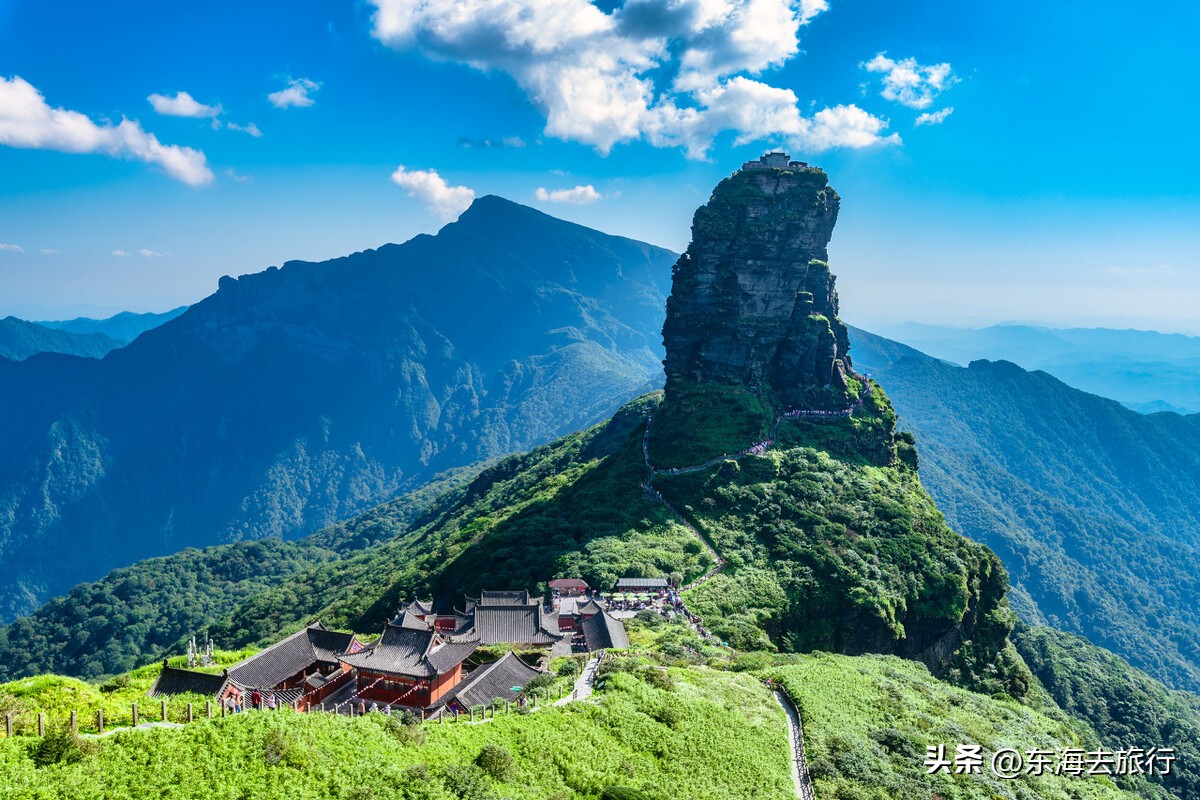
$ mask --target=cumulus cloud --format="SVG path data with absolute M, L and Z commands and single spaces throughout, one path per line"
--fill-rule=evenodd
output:
M 934 125 L 939 125 L 945 121 L 954 111 L 953 107 L 947 107 L 934 112 L 921 113 L 916 119 L 914 123 L 915 126 Z
M 883 89 L 880 96 L 915 109 L 928 108 L 941 92 L 958 81 L 949 64 L 945 62 L 932 65 L 921 65 L 913 58 L 906 58 L 898 61 L 887 57 L 885 53 L 879 53 L 871 60 L 860 65 L 869 72 L 883 74 Z
M 397 185 L 407 190 L 409 195 L 417 199 L 437 215 L 445 220 L 452 220 L 464 211 L 474 200 L 475 192 L 466 186 L 451 186 L 434 170 L 409 170 L 400 165 L 391 176 L 391 180 Z
M 246 133 L 255 138 L 260 138 L 263 134 L 256 124 L 252 122 L 244 126 L 231 122 L 227 122 L 223 124 L 227 129 Z
M 569 189 L 550 190 L 540 187 L 536 189 L 535 194 L 536 199 L 543 202 L 561 203 L 577 205 L 585 205 L 602 199 L 602 195 L 590 184 L 588 185 L 578 185 Z
M 49 106 L 39 91 L 20 77 L 5 79 L 0 76 L 0 144 L 12 147 L 53 150 L 70 153 L 98 153 L 113 157 L 131 159 L 157 165 L 171 177 L 193 186 L 208 184 L 214 179 L 203 152 L 187 147 L 164 145 L 152 134 L 146 132 L 137 122 L 125 119 L 118 124 L 96 123 L 82 113 Z
M 320 88 L 320 83 L 304 78 L 289 79 L 287 86 L 283 89 L 269 94 L 267 99 L 275 106 L 282 109 L 292 107 L 308 107 L 313 105 L 315 101 L 310 95 Z
M 197 102 L 187 91 L 179 91 L 172 97 L 155 93 L 148 96 L 148 100 L 156 112 L 162 115 L 193 118 L 201 118 L 218 117 L 222 112 L 221 105 L 208 105 Z
M 0 243 L 0 252 L 6 251 L 21 254 L 25 252 L 21 246 L 9 243 Z
M 835 137 L 836 129 L 800 112 L 795 93 L 756 79 L 763 71 L 782 65 L 799 52 L 799 29 L 828 7 L 827 0 L 630 0 L 608 13 L 585 0 L 369 0 L 375 7 L 372 35 L 393 49 L 418 51 L 433 59 L 460 62 L 482 71 L 501 71 L 511 75 L 546 118 L 545 132 L 553 137 L 590 144 L 606 154 L 616 143 L 643 140 L 660 147 L 683 147 L 691 158 L 704 158 L 717 134 L 732 130 L 740 143 L 768 139 L 806 149 L 841 146 L 858 147 L 898 140 L 891 137 L 863 137 L 870 126 L 858 125 L 845 140 Z M 753 107 L 761 99 L 768 107 Z M 879 131 L 887 124 L 877 119 Z
M 129 257 L 133 254 L 124 250 L 119 249 L 111 250 L 111 255 L 115 257 Z

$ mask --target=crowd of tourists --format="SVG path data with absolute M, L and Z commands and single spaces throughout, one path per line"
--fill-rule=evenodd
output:
M 239 713 L 248 710 L 259 710 L 274 711 L 280 707 L 274 692 L 261 692 L 257 690 L 247 692 L 239 692 L 228 695 L 225 699 L 224 704 L 226 712 L 230 714 Z

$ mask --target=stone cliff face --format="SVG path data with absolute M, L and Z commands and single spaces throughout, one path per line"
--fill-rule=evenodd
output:
M 844 408 L 849 402 L 846 383 L 849 343 L 846 329 L 839 319 L 835 279 L 827 267 L 827 248 L 838 213 L 839 199 L 822 170 L 805 167 L 744 169 L 718 184 L 707 204 L 696 210 L 692 242 L 675 266 L 664 331 L 667 399 L 683 386 L 707 383 L 740 385 L 780 408 Z

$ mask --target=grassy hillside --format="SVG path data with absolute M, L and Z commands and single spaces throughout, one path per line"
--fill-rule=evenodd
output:
M 786 686 L 797 702 L 805 723 L 806 749 L 818 797 L 851 800 L 923 800 L 932 797 L 978 800 L 1010 799 L 1079 800 L 1086 798 L 1167 797 L 1161 788 L 1143 781 L 1127 782 L 1123 790 L 1106 777 L 1074 778 L 1064 775 L 1022 775 L 1013 781 L 997 778 L 989 768 L 991 755 L 1001 748 L 1060 750 L 1079 747 L 1095 749 L 1098 743 L 1086 727 L 1070 721 L 1051 708 L 1048 715 L 1009 700 L 1000 700 L 963 690 L 932 679 L 922 665 L 891 657 L 845 657 L 817 655 L 798 659 L 796 663 L 770 670 L 772 676 Z M 981 774 L 929 774 L 923 764 L 928 746 L 946 745 L 951 754 L 957 744 L 981 744 L 985 758 Z
M 1012 603 L 1025 620 L 1080 634 L 1175 688 L 1200 689 L 1200 509 L 1200 415 L 1137 414 L 1111 401 L 1073 389 L 1043 372 L 1028 372 L 1005 362 L 974 362 L 968 369 L 953 366 L 862 332 L 853 331 L 856 362 L 866 366 L 887 389 L 905 427 L 915 433 L 922 459 L 922 479 L 952 527 L 995 550 L 1007 568 L 1014 587 Z
M 756 677 L 710 669 L 673 668 L 665 676 L 646 659 L 627 659 L 605 675 L 597 702 L 498 717 L 486 723 L 407 726 L 378 715 L 352 719 L 321 714 L 251 713 L 189 725 L 178 731 L 133 732 L 40 750 L 36 739 L 0 740 L 0 794 L 7 798 L 133 798 L 167 796 L 178 798 L 404 798 L 438 800 L 485 798 L 655 800 L 686 797 L 737 800 L 750 797 L 777 800 L 793 797 L 784 715 Z M 479 758 L 487 747 L 492 758 Z
M 0 791 L 10 798 L 272 797 L 353 798 L 528 798 L 532 800 L 652 800 L 793 797 L 785 717 L 760 679 L 769 676 L 786 685 L 802 710 L 810 768 L 820 800 L 922 800 L 934 796 L 964 800 L 1106 800 L 1165 797 L 1161 789 L 1139 780 L 1119 789 L 1106 779 L 1043 775 L 1000 781 L 985 775 L 928 775 L 922 764 L 928 744 L 980 743 L 987 753 L 1006 745 L 1052 749 L 1096 745 L 1092 734 L 1051 707 L 1043 713 L 1012 701 L 971 693 L 935 679 L 921 665 L 893 657 L 783 656 L 739 653 L 701 641 L 689 626 L 661 620 L 631 623 L 635 652 L 610 659 L 601 670 L 594 700 L 525 715 L 501 713 L 488 723 L 406 725 L 377 715 L 354 719 L 317 714 L 252 713 L 164 730 L 75 739 L 57 730 L 44 745 L 32 736 L 0 741 Z M 50 677 L 0 685 L 0 706 L 38 706 L 60 721 L 69 709 L 104 707 L 112 721 L 148 686 L 155 668 L 147 668 L 100 686 Z M 177 698 L 170 713 L 178 720 L 184 698 Z M 144 717 L 156 718 L 157 703 L 150 702 Z

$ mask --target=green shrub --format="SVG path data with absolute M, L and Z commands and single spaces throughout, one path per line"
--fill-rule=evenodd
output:
M 58 764 L 73 764 L 82 761 L 85 757 L 99 751 L 99 745 L 85 740 L 69 728 L 57 728 L 49 731 L 34 747 L 31 755 L 35 764 L 40 767 Z
M 601 800 L 655 800 L 655 798 L 644 790 L 630 787 L 610 787 L 605 789 L 601 796 Z
M 656 628 L 660 627 L 666 623 L 665 618 L 657 612 L 649 609 L 638 611 L 634 618 L 651 628 Z
M 443 772 L 443 784 L 450 793 L 461 800 L 487 800 L 490 795 L 487 779 L 484 772 L 477 766 L 473 764 L 465 765 L 451 765 L 446 767 Z
M 674 680 L 666 669 L 652 666 L 647 666 L 639 674 L 646 683 L 660 690 L 669 691 L 673 690 L 675 685 Z
M 504 747 L 493 744 L 489 744 L 484 746 L 474 762 L 483 772 L 500 781 L 507 780 L 515 770 L 515 763 L 513 757 Z
M 281 730 L 276 729 L 269 732 L 264 740 L 263 749 L 263 758 L 266 764 L 271 766 L 282 765 L 298 769 L 304 769 L 308 764 L 308 753 L 303 747 L 298 745 Z

